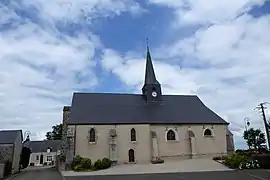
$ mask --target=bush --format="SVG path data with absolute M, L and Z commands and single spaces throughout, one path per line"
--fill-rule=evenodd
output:
M 224 155 L 223 156 L 219 156 L 213 157 L 213 160 L 217 161 L 218 160 L 224 160 L 228 157 Z
M 81 167 L 84 169 L 91 169 L 91 164 L 92 166 L 91 162 L 91 159 L 87 158 L 83 158 L 80 163 Z
M 226 157 L 224 163 L 227 166 L 234 169 L 251 169 L 260 168 L 261 166 L 258 160 L 254 159 L 253 160 L 250 156 L 239 154 L 235 154 L 230 157 Z
M 84 158 L 78 155 L 76 156 L 75 156 L 71 164 L 71 169 L 75 171 L 79 171 L 90 170 L 92 167 L 91 159 L 89 158 Z
M 106 169 L 110 167 L 111 167 L 112 163 L 112 161 L 111 160 L 107 158 L 103 158 L 102 161 L 103 168 Z
M 97 170 L 106 169 L 110 167 L 111 167 L 112 163 L 112 161 L 111 160 L 107 158 L 103 158 L 102 160 L 98 159 L 94 164 L 94 168 Z
M 234 169 L 237 168 L 242 167 L 239 165 L 243 164 L 247 164 L 246 163 L 248 160 L 247 156 L 236 154 L 235 154 L 230 157 L 226 157 L 224 161 L 224 164 L 229 167 Z
M 83 166 L 79 164 L 77 165 L 72 169 L 77 172 L 86 170 L 82 167 Z
M 257 160 L 253 160 L 249 159 L 245 162 L 242 162 L 239 167 L 239 169 L 253 169 L 261 167 L 260 166 L 258 161 Z
M 94 164 L 94 168 L 97 170 L 102 169 L 102 162 L 99 158 Z
M 83 158 L 81 156 L 77 155 L 78 156 L 75 156 L 71 164 L 71 169 L 74 170 L 77 165 L 80 165 Z
M 236 152 L 236 154 L 250 157 L 251 155 L 252 157 L 252 154 L 256 153 L 252 150 L 247 150 L 237 149 Z
M 112 162 L 111 160 L 107 158 L 103 158 L 102 160 L 98 159 L 94 164 L 92 167 L 92 164 L 91 159 L 87 158 L 84 158 L 80 156 L 76 156 L 73 160 L 71 166 L 72 170 L 76 171 L 93 170 L 97 170 L 106 169 L 112 166 Z

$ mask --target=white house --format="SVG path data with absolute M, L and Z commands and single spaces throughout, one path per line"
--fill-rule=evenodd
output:
M 58 152 L 60 148 L 61 140 L 45 140 L 43 141 L 29 141 L 27 146 L 31 149 L 32 153 L 30 157 L 29 164 L 29 166 L 38 166 L 49 165 L 53 165 L 55 164 L 56 156 L 60 153 Z

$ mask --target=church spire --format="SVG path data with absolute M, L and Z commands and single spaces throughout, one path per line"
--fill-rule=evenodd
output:
M 156 79 L 155 73 L 154 71 L 153 64 L 152 62 L 150 53 L 148 43 L 147 46 L 147 50 L 146 63 L 145 78 L 145 85 L 148 84 L 159 84 L 159 83 Z
M 161 100 L 161 87 L 159 82 L 157 81 L 154 70 L 149 49 L 148 42 L 147 43 L 147 50 L 146 61 L 145 78 L 144 85 L 142 89 L 142 92 L 144 96 L 147 101 L 152 101 L 150 102 Z

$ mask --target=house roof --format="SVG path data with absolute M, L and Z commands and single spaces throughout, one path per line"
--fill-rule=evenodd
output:
M 18 136 L 21 136 L 22 139 L 22 130 L 0 130 L 0 144 L 13 144 L 16 140 Z
M 59 150 L 61 144 L 61 140 L 45 140 L 43 141 L 31 141 L 27 142 L 27 147 L 29 147 L 33 153 L 43 152 L 47 152 L 48 147 L 49 148 L 53 149 L 50 151 L 55 152 L 58 150 Z
M 161 103 L 150 103 L 146 102 L 142 95 L 130 94 L 121 94 L 99 93 L 74 93 L 72 101 L 70 117 L 68 124 L 229 124 L 203 104 L 203 103 L 196 95 L 162 95 L 162 99 Z

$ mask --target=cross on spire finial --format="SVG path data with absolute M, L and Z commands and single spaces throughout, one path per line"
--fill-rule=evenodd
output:
M 148 36 L 146 39 L 147 51 L 149 51 L 149 45 Z

